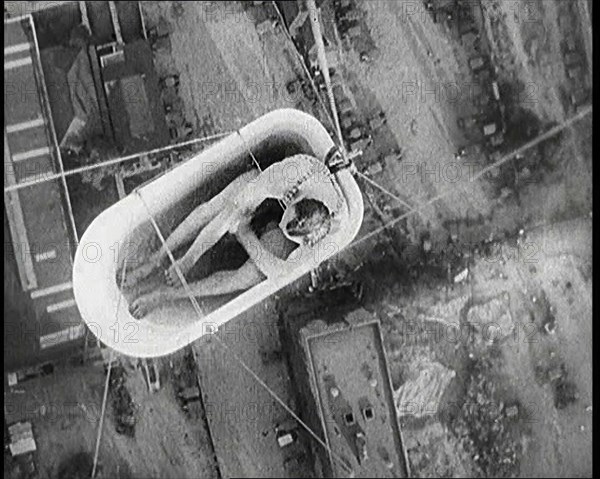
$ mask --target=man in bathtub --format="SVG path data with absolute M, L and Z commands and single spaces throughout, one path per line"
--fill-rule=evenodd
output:
M 125 282 L 129 287 L 146 277 L 169 260 L 168 253 L 193 240 L 187 252 L 165 271 L 165 286 L 137 298 L 130 306 L 131 315 L 139 319 L 157 306 L 171 300 L 187 298 L 189 293 L 196 297 L 218 296 L 246 290 L 269 278 L 284 276 L 297 267 L 300 261 L 306 261 L 314 247 L 329 234 L 337 230 L 347 213 L 342 194 L 327 167 L 317 159 L 307 155 L 294 155 L 274 164 L 261 172 L 255 169 L 241 175 L 209 201 L 195 208 L 165 241 L 166 245 L 151 255 L 147 262 L 126 274 Z M 232 233 L 248 253 L 249 259 L 237 270 L 219 271 L 197 281 L 189 283 L 189 290 L 183 286 L 179 274 L 185 276 L 205 253 L 227 233 Z M 256 209 L 267 199 L 277 199 L 284 210 L 283 217 L 279 224 L 271 221 L 262 232 L 255 232 L 250 224 Z

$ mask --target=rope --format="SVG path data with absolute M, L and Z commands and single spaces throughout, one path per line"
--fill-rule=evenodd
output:
M 588 107 L 579 113 L 526 143 L 522 146 L 505 155 L 498 160 L 474 175 L 469 182 L 473 182 L 479 179 L 488 172 L 512 159 L 517 155 L 535 146 L 588 115 L 594 108 Z M 375 236 L 386 229 L 418 211 L 414 209 L 379 227 L 350 244 L 347 249 L 354 247 Z M 421 207 L 428 206 L 453 193 L 458 190 L 451 190 L 440 194 L 421 204 Z
M 217 342 L 229 352 L 243 369 L 255 379 L 261 387 L 263 387 L 273 399 L 283 407 L 314 439 L 321 445 L 327 449 L 330 456 L 334 457 L 345 467 L 345 463 L 341 457 L 334 453 L 326 443 L 296 414 L 287 405 L 245 362 L 233 351 L 215 335 L 211 336 L 216 338 Z M 160 240 L 177 272 L 179 278 L 183 285 L 195 311 L 201 320 L 205 315 L 200 308 L 196 299 L 194 296 L 188 283 L 181 271 L 160 230 L 157 223 L 152 216 L 148 207 L 138 190 L 137 194 L 144 206 L 147 214 Z
M 344 158 L 346 157 L 346 153 L 344 141 L 339 121 L 329 73 L 329 69 L 319 19 L 319 14 L 314 0 L 307 0 L 306 4 L 308 9 L 314 38 L 317 48 L 318 59 L 326 87 L 327 94 L 330 106 L 334 124 L 340 145 L 340 149 Z
M 415 209 L 412 207 L 402 199 L 388 190 L 371 179 L 367 176 L 360 172 L 357 172 L 357 175 L 362 178 L 370 184 L 391 197 L 403 205 L 410 210 Z
M 101 412 L 100 421 L 97 434 L 95 450 L 91 478 L 94 479 L 96 472 L 97 467 L 97 463 L 101 438 L 103 427 L 104 416 L 106 407 L 110 377 L 112 368 L 113 356 L 113 351 L 111 347 L 109 354 L 109 362 L 105 384 Z
M 109 363 L 106 378 L 103 396 L 100 419 L 97 435 L 91 479 L 94 479 L 96 473 L 97 463 L 102 433 L 107 400 L 110 377 L 112 369 L 114 350 L 110 347 L 109 356 Z M 128 256 L 126 254 L 121 279 L 121 289 L 123 288 L 126 272 L 128 262 L 127 259 Z M 118 313 L 122 297 L 120 294 L 119 296 L 115 313 L 115 323 L 118 319 Z
M 151 213 L 149 208 L 138 189 L 134 192 L 140 199 L 153 226 L 170 260 L 174 266 L 179 279 L 185 288 L 194 308 L 199 316 L 205 316 L 203 312 L 192 293 L 186 280 L 181 270 L 170 249 L 167 245 L 164 237 Z
M 198 143 L 220 138 L 228 135 L 232 132 L 225 132 L 206 137 L 193 139 L 173 145 L 170 145 L 145 152 L 137 153 L 123 157 L 109 160 L 91 165 L 88 165 L 57 173 L 50 174 L 33 180 L 22 182 L 4 188 L 4 192 L 9 192 L 55 179 L 62 178 L 96 169 L 114 165 L 137 158 L 144 156 L 151 155 Z
M 286 28 L 282 28 L 288 40 L 292 46 L 292 50 L 298 59 L 301 66 L 312 87 L 316 97 L 332 127 L 335 129 L 335 123 L 316 86 L 313 80 L 301 54 L 298 50 L 289 32 Z M 272 4 L 279 17 L 282 27 L 284 27 L 286 22 L 276 2 L 272 0 Z
M 263 171 L 259 163 L 246 142 L 241 133 L 240 130 L 238 130 L 236 131 L 242 141 L 244 145 L 244 146 L 251 157 L 255 165 L 258 169 L 261 174 Z M 284 212 L 286 209 L 287 205 L 280 199 L 277 200 Z

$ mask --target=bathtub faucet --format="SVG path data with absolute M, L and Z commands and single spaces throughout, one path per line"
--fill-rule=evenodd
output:
M 324 162 L 332 174 L 335 174 L 340 171 L 344 169 L 349 168 L 351 173 L 356 173 L 356 168 L 350 157 L 344 157 L 338 148 L 335 146 L 328 150 L 330 151 L 326 154 Z

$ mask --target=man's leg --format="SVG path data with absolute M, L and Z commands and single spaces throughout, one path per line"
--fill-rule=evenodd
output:
M 247 261 L 243 266 L 236 270 L 217 272 L 207 277 L 193 283 L 189 283 L 189 292 L 195 297 L 203 297 L 224 295 L 246 290 L 258 284 L 266 278 L 257 267 L 251 261 Z M 176 288 L 168 287 L 163 287 L 158 290 L 152 292 L 141 296 L 134 301 L 130 307 L 131 314 L 138 319 L 146 315 L 149 311 L 157 306 L 161 303 L 189 297 L 188 290 L 182 286 Z
M 254 179 L 257 175 L 256 171 L 251 171 L 239 176 L 223 190 L 212 198 L 207 202 L 200 205 L 191 212 L 183 221 L 165 240 L 165 245 L 163 245 L 155 252 L 141 265 L 137 268 L 126 274 L 125 285 L 130 286 L 151 274 L 155 269 L 159 268 L 161 264 L 168 256 L 168 251 L 174 251 L 183 245 L 189 242 L 224 209 L 226 205 L 240 190 L 244 186 Z
M 219 209 L 219 214 L 210 221 L 199 234 L 183 257 L 178 260 L 168 268 L 165 274 L 167 284 L 171 286 L 177 286 L 180 284 L 179 273 L 186 275 L 189 271 L 205 253 L 215 245 L 229 230 L 231 216 L 235 211 L 235 198 L 253 181 L 257 178 L 260 173 L 258 170 L 251 170 L 239 176 L 211 201 L 213 203 L 213 207 Z
M 165 241 L 166 246 L 162 248 L 156 253 L 161 261 L 167 258 L 167 250 L 173 251 L 192 240 L 198 233 L 214 219 L 241 190 L 241 189 L 256 177 L 256 173 L 252 171 L 241 175 L 228 185 L 220 192 L 208 201 L 197 207 L 169 236 Z
M 156 269 L 160 267 L 161 263 L 168 257 L 167 251 L 174 251 L 186 243 L 192 240 L 197 234 L 218 212 L 217 208 L 212 208 L 209 203 L 204 203 L 195 208 L 176 228 L 165 240 L 165 244 L 153 253 L 138 267 L 126 273 L 125 285 L 130 286 L 147 277 Z
M 167 284 L 172 287 L 181 285 L 180 275 L 186 276 L 199 259 L 221 239 L 228 231 L 230 225 L 229 220 L 230 215 L 227 210 L 216 216 L 198 235 L 186 253 L 165 271 L 165 279 Z

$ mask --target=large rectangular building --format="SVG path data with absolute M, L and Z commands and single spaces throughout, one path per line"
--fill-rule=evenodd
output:
M 73 219 L 65 184 L 61 177 L 20 187 L 24 183 L 33 182 L 61 172 L 62 166 L 60 153 L 56 140 L 33 21 L 31 15 L 4 19 L 4 65 L 5 103 L 4 107 L 5 211 L 12 241 L 5 243 L 5 270 L 14 268 L 23 293 L 29 296 L 29 313 L 26 318 L 5 317 L 5 331 L 14 337 L 36 336 L 36 351 L 18 351 L 28 358 L 34 358 L 42 350 L 82 336 L 84 331 L 73 297 L 71 281 L 73 253 L 76 239 Z M 30 343 L 20 340 L 17 346 Z M 33 309 L 34 317 L 28 316 Z
M 307 312 L 302 304 L 298 308 L 288 308 L 282 315 L 283 335 L 288 346 L 290 365 L 303 421 L 322 439 L 311 443 L 317 475 L 324 477 L 409 477 L 408 464 L 394 403 L 391 382 L 378 319 L 363 309 L 346 312 L 321 311 L 320 315 Z

